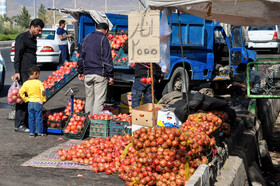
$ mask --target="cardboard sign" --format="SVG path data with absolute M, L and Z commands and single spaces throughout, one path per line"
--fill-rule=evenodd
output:
M 160 41 L 159 37 L 160 33 L 160 11 L 156 10 L 144 12 L 139 11 L 135 11 L 129 12 L 128 17 L 128 38 L 129 36 L 128 43 L 129 48 L 128 50 L 129 62 L 133 63 L 142 62 L 149 62 L 156 63 L 160 62 Z

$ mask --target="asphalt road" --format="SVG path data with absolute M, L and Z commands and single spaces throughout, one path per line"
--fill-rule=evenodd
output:
M 0 48 L 1 52 L 6 62 L 7 68 L 5 86 L 0 95 L 0 172 L 0 186 L 13 186 L 53 185 L 97 185 L 95 186 L 104 185 L 113 186 L 120 185 L 124 185 L 124 182 L 116 175 L 107 175 L 104 173 L 93 173 L 93 171 L 85 170 L 54 169 L 50 168 L 41 168 L 25 167 L 19 166 L 24 162 L 50 148 L 66 142 L 66 140 L 60 141 L 57 139 L 64 136 L 51 134 L 44 138 L 36 137 L 31 139 L 27 133 L 20 133 L 14 132 L 14 120 L 7 119 L 8 115 L 11 110 L 7 104 L 7 92 L 12 82 L 10 77 L 14 74 L 13 64 L 11 63 L 9 58 L 10 48 Z M 76 78 L 66 86 L 44 105 L 44 109 L 48 110 L 64 108 L 67 104 L 70 97 L 63 95 L 69 87 L 74 86 L 80 87 L 80 91 L 76 97 L 84 97 L 84 90 L 82 82 Z M 53 66 L 43 66 L 41 69 L 40 80 L 44 79 L 57 68 Z M 77 177 L 78 173 L 84 176 L 82 177 Z

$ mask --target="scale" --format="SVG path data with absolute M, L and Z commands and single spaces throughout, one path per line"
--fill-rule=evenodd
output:
M 65 96 L 70 96 L 71 104 L 71 117 L 74 111 L 73 107 L 74 109 L 74 97 L 77 93 L 78 91 L 79 93 L 79 89 L 76 85 L 75 87 L 71 87 L 66 91 Z

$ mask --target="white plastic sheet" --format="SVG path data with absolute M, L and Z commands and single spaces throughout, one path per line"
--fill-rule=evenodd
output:
M 164 73 L 169 73 L 170 67 L 170 46 L 169 42 L 171 31 L 172 33 L 171 29 L 168 24 L 167 15 L 168 10 L 166 9 L 164 9 L 160 20 L 160 61 L 159 66 L 161 67 L 161 71 Z
M 175 8 L 179 9 L 181 12 L 186 13 L 192 14 L 203 18 L 217 21 L 222 23 L 226 23 L 234 25 L 245 26 L 264 26 L 275 25 L 280 24 L 280 0 L 147 0 L 147 5 L 152 9 L 162 9 L 166 7 Z

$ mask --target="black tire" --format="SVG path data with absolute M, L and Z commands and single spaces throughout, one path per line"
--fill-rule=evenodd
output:
M 5 83 L 5 71 L 6 71 L 4 67 L 3 66 L 3 71 L 0 83 L 0 91 L 2 91 Z
M 184 81 L 184 77 L 183 79 L 184 74 L 184 70 L 183 67 L 177 67 L 173 73 L 169 81 L 166 86 L 167 86 L 167 91 L 168 93 L 173 91 L 188 92 L 189 90 L 189 79 L 187 71 L 185 69 L 185 73 L 186 77 L 185 76 L 186 84 Z
M 280 52 L 280 47 L 279 47 L 275 49 L 274 48 L 274 52 L 277 54 L 279 54 Z

